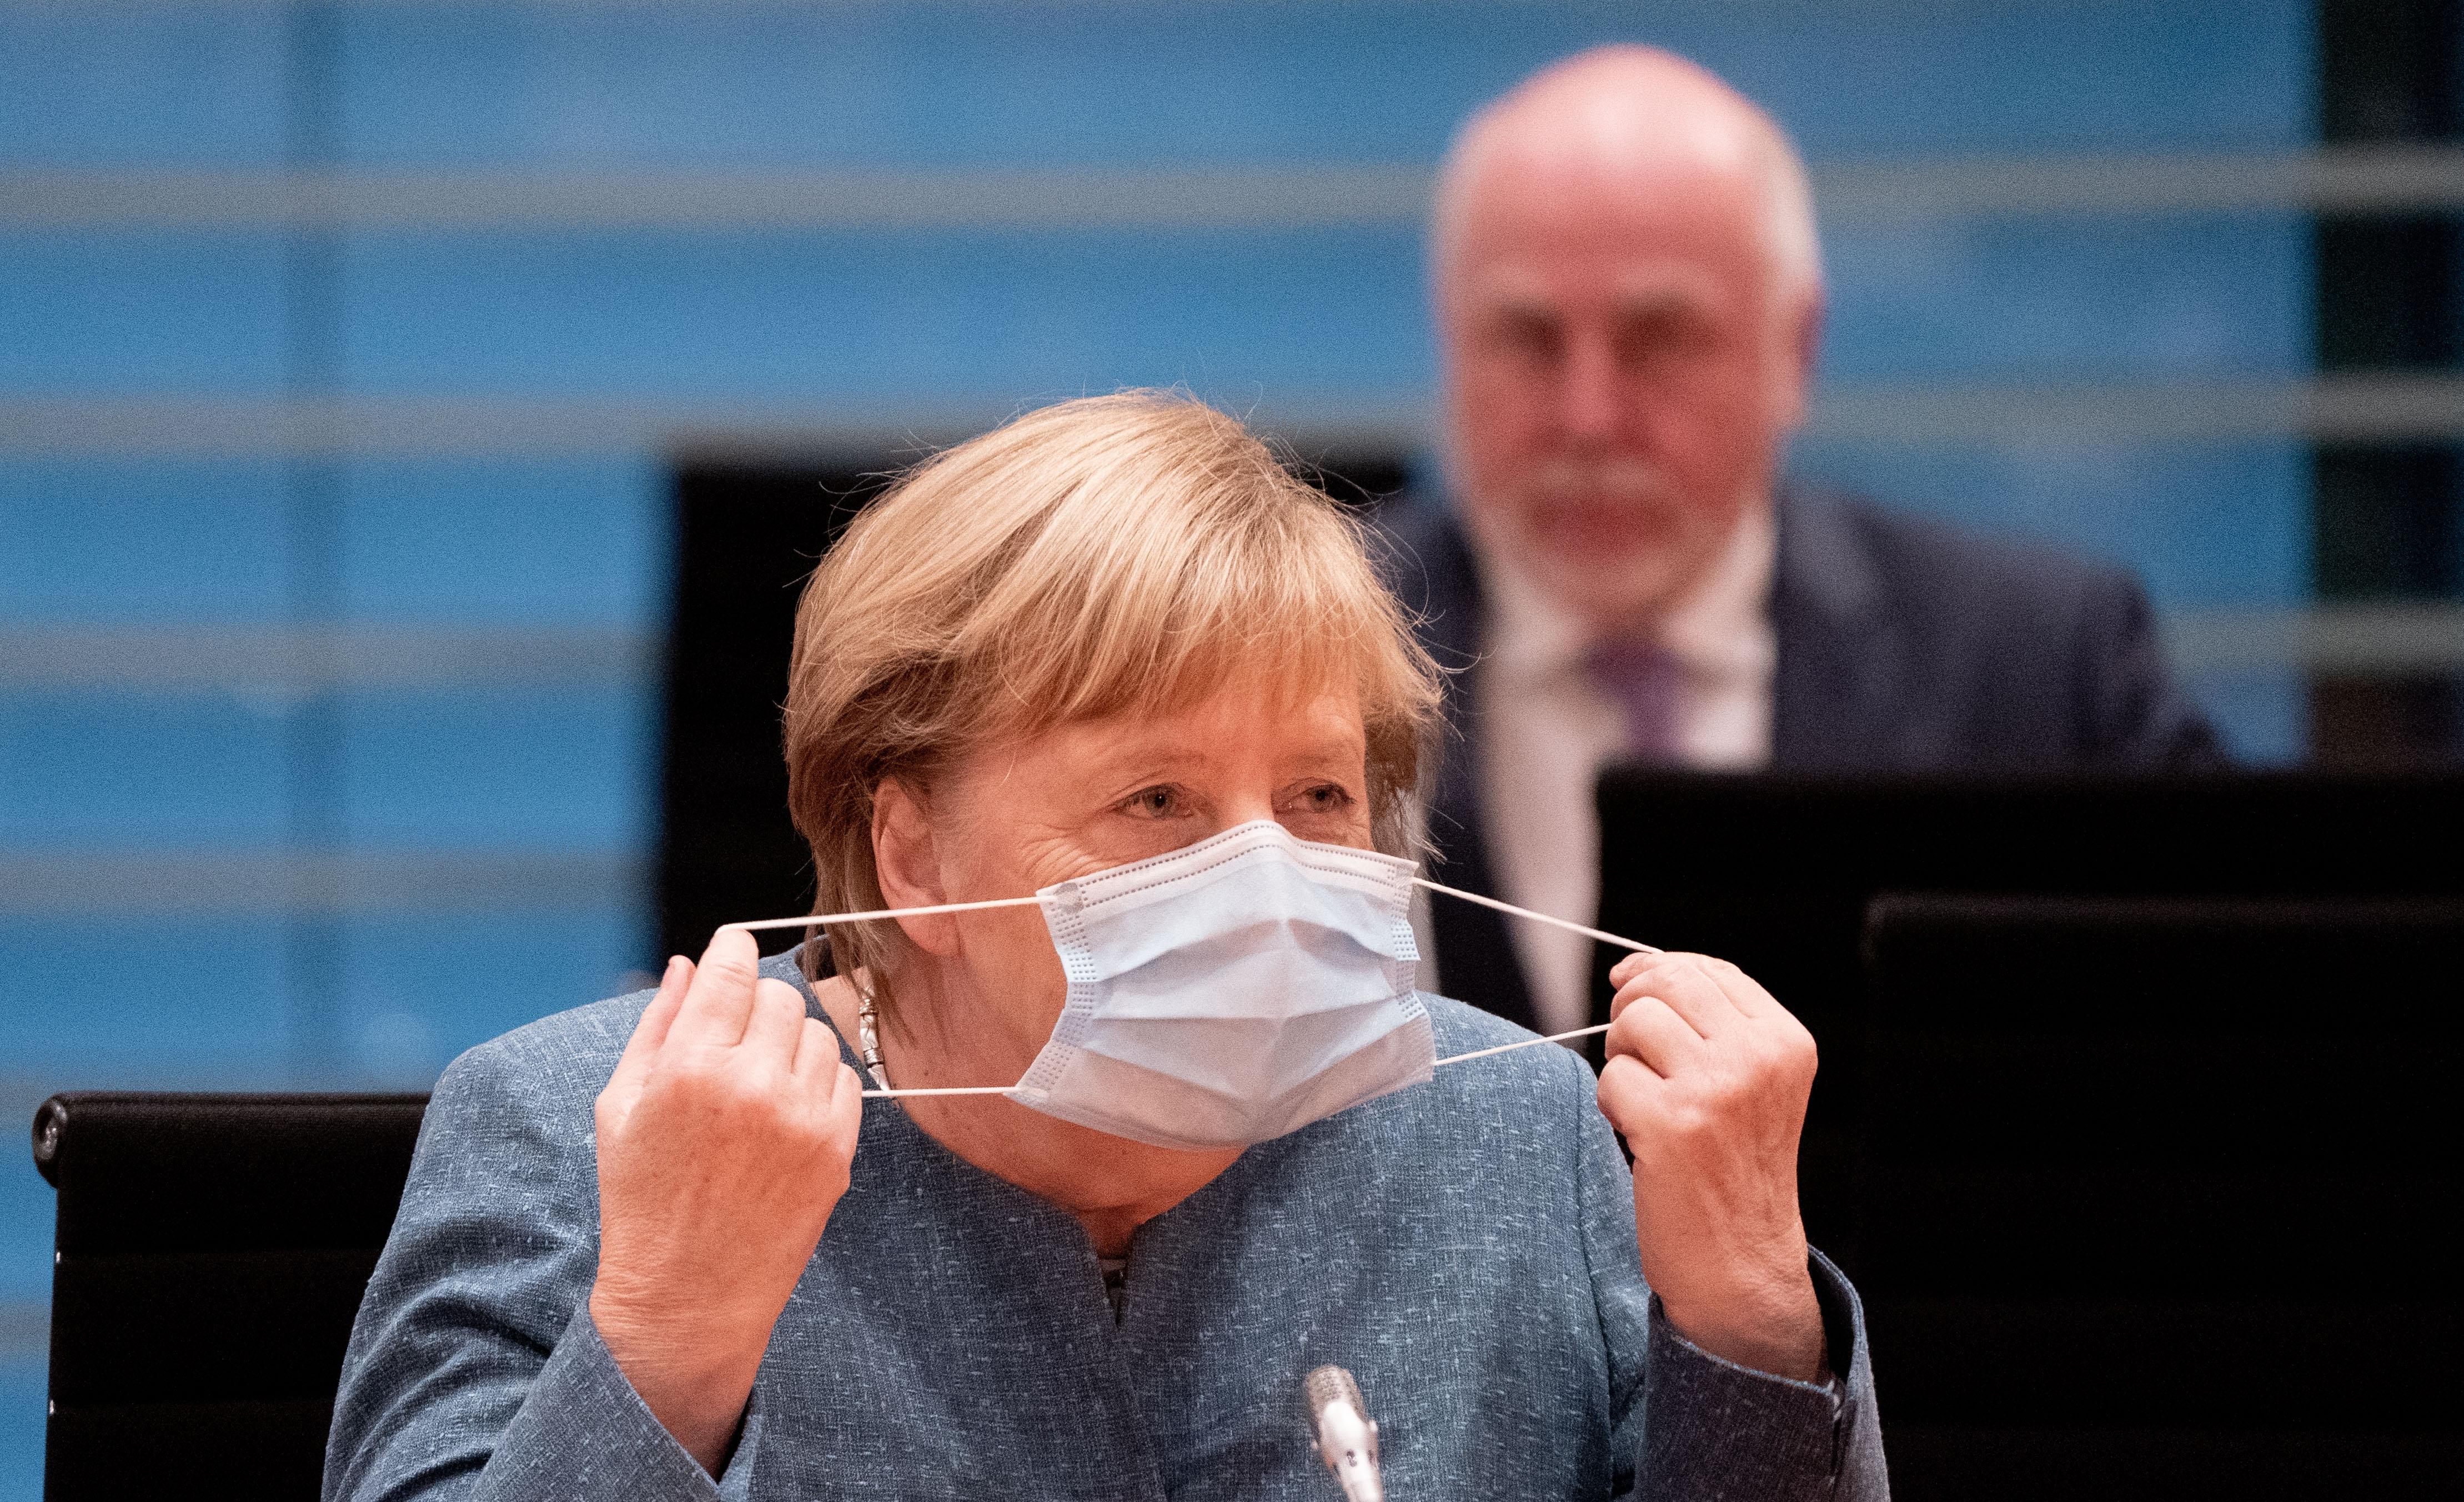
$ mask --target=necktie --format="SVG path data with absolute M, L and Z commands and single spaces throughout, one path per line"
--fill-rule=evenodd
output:
M 1625 749 L 1630 757 L 1643 762 L 1673 762 L 1677 758 L 1677 714 L 1684 669 L 1674 654 L 1653 641 L 1639 636 L 1616 636 L 1597 641 L 1584 652 L 1584 674 L 1595 690 L 1620 710 L 1626 733 Z

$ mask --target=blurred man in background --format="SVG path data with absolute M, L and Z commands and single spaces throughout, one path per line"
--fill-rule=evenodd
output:
M 1465 668 L 1449 689 L 1455 736 L 1428 798 L 1429 831 L 1452 881 L 1544 912 L 1583 917 L 1597 908 L 1595 773 L 1612 760 L 1709 769 L 1815 771 L 2205 767 L 2220 762 L 2214 737 L 2167 674 L 2144 592 L 2123 572 L 1966 535 L 1780 479 L 1781 453 L 1806 410 L 1825 306 L 1817 238 L 1805 171 L 1787 138 L 1765 113 L 1702 68 L 1658 50 L 1617 46 L 1547 68 L 1475 116 L 1459 134 L 1440 177 L 1431 276 L 1445 377 L 1445 449 L 1454 496 L 1390 507 L 1398 586 L 1441 662 Z M 1592 1022 L 1589 940 L 1449 903 L 1433 925 L 1444 989 L 1545 1032 Z

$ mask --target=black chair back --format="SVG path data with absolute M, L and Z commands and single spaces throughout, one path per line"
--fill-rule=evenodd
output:
M 36 1112 L 34 1160 L 57 1192 L 44 1494 L 48 1502 L 138 1495 L 315 1499 L 341 1362 L 357 1308 L 400 1202 L 426 1096 L 95 1093 L 55 1094 Z
M 2464 962 L 2464 901 L 1908 897 L 1877 900 L 1866 929 L 1872 1008 L 1860 1175 L 1864 1291 L 1896 1494 L 1902 1498 L 2444 1496 L 2464 1471 L 2464 1429 L 2447 1394 L 2464 1328 L 2451 1222 L 2464 1183 L 2453 1021 Z

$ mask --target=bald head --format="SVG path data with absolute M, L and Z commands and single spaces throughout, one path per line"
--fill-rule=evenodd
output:
M 1747 512 L 1768 507 L 1781 447 L 1802 414 L 1822 306 L 1818 250 L 1805 172 L 1787 138 L 1764 112 L 1700 66 L 1659 50 L 1618 46 L 1583 54 L 1544 70 L 1480 112 L 1461 131 L 1441 173 L 1433 226 L 1432 288 L 1445 365 L 1449 455 L 1474 544 L 1604 630 L 1644 626 L 1678 604 L 1717 563 Z
M 1467 221 L 1504 194 L 1516 175 L 1536 172 L 1551 180 L 1582 179 L 1604 193 L 1644 196 L 1687 178 L 1743 205 L 1759 219 L 1754 232 L 1774 281 L 1788 294 L 1818 294 L 1820 277 L 1818 240 L 1806 174 L 1793 144 L 1768 114 L 1711 73 L 1687 59 L 1658 49 L 1628 45 L 1595 49 L 1550 65 L 1478 112 L 1460 129 L 1440 173 L 1434 220 L 1435 260 L 1442 280 Z

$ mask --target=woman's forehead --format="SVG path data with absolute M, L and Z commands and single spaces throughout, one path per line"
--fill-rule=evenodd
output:
M 1283 736 L 1343 733 L 1358 740 L 1365 716 L 1356 665 L 1325 652 L 1293 652 L 1280 656 L 1270 649 L 1204 665 L 1193 664 L 1168 688 L 1107 718 L 1117 729 L 1172 727 L 1175 732 L 1226 735 L 1247 739 L 1271 732 Z
M 1365 754 L 1366 732 L 1358 692 L 1353 685 L 1293 684 L 1245 675 L 1216 684 L 1211 690 L 1074 720 L 1008 740 L 1010 758 L 1093 767 L 1169 762 L 1186 766 L 1230 766 L 1245 762 L 1331 764 L 1357 769 Z

